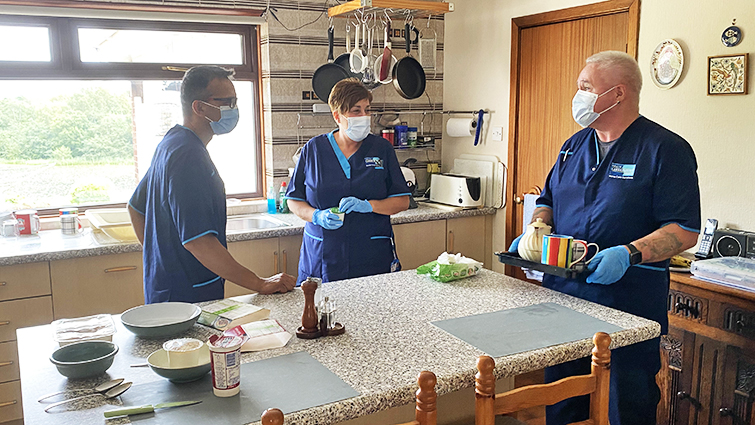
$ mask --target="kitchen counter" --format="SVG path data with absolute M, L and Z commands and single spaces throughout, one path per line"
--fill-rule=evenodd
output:
M 476 360 L 483 352 L 430 324 L 434 321 L 551 302 L 608 322 L 623 329 L 611 334 L 613 349 L 657 337 L 660 333 L 660 324 L 566 295 L 487 270 L 473 277 L 449 283 L 439 283 L 410 271 L 325 283 L 323 291 L 338 302 L 338 320 L 347 327 L 344 335 L 311 340 L 293 339 L 283 348 L 242 355 L 245 363 L 304 350 L 361 394 L 356 397 L 287 414 L 286 424 L 332 424 L 413 403 L 417 374 L 423 370 L 433 371 L 438 377 L 438 396 L 473 386 Z M 58 374 L 47 358 L 55 348 L 49 325 L 18 330 L 18 340 L 25 423 L 66 424 L 103 423 L 102 412 L 120 405 L 132 405 L 128 398 L 138 391 L 138 385 L 162 379 L 146 368 L 129 368 L 130 364 L 144 362 L 147 355 L 159 348 L 165 339 L 149 340 L 137 338 L 117 323 L 118 331 L 114 340 L 121 348 L 107 375 L 88 380 L 70 381 Z M 593 344 L 589 338 L 496 358 L 496 378 L 513 376 L 589 355 Z M 102 381 L 122 376 L 136 385 L 119 398 L 105 402 L 98 397 L 55 414 L 43 413 L 44 405 L 36 401 L 41 395 L 56 391 L 91 387 Z M 253 303 L 271 309 L 271 316 L 292 333 L 300 324 L 303 305 L 303 292 L 298 288 L 288 294 L 256 296 Z M 185 336 L 206 339 L 214 330 L 196 324 Z M 259 422 L 259 417 L 239 418 L 239 424 Z M 108 420 L 107 424 L 129 423 L 128 419 Z
M 0 237 L 0 266 L 5 266 L 35 262 L 125 253 L 141 251 L 141 245 L 137 243 L 100 243 L 93 237 L 90 228 L 80 235 L 74 236 L 65 236 L 58 230 L 41 231 L 38 236 L 27 236 L 10 239 Z M 402 212 L 391 217 L 392 224 L 396 224 L 495 214 L 495 208 L 463 210 L 457 208 L 441 206 L 432 206 L 428 204 L 420 203 L 418 208 Z M 293 214 L 275 214 L 274 217 L 289 224 L 291 226 L 233 233 L 227 235 L 227 241 L 232 242 L 302 234 L 305 222 Z

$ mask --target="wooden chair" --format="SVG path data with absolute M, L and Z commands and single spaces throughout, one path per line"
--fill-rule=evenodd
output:
M 591 374 L 568 377 L 552 383 L 526 386 L 499 394 L 495 394 L 494 360 L 487 356 L 478 357 L 475 393 L 476 400 L 475 411 L 475 425 L 523 424 L 512 417 L 495 415 L 507 415 L 530 407 L 551 405 L 572 397 L 590 394 L 590 415 L 588 420 L 579 422 L 571 425 L 609 425 L 608 412 L 610 373 L 610 354 L 609 347 L 611 339 L 607 333 L 599 332 L 594 335 L 593 342 Z
M 424 371 L 419 374 L 417 382 L 420 387 L 416 393 L 416 401 L 415 420 L 398 425 L 437 425 L 437 395 L 435 389 L 437 381 L 435 374 L 428 371 Z M 283 425 L 284 421 L 284 414 L 278 409 L 272 408 L 263 412 L 261 419 L 262 425 Z

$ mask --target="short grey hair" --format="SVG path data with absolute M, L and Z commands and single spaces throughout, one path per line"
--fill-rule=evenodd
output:
M 642 87 L 642 73 L 636 60 L 627 53 L 619 51 L 604 51 L 593 55 L 586 59 L 587 64 L 595 64 L 598 70 L 603 71 L 610 71 L 609 78 L 618 84 L 625 84 L 639 96 L 640 91 Z
M 231 80 L 235 72 L 233 69 L 227 69 L 219 66 L 211 65 L 204 65 L 190 68 L 184 75 L 181 85 L 181 101 L 183 114 L 184 118 L 192 116 L 192 103 L 196 100 L 206 101 L 210 95 L 207 88 L 212 80 L 225 78 Z

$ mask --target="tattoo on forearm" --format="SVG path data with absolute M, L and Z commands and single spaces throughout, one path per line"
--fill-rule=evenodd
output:
M 537 218 L 541 218 L 545 223 L 549 225 L 553 225 L 552 214 L 552 209 L 545 207 L 539 207 L 534 210 L 532 217 L 532 222 L 535 222 Z
M 644 248 L 648 248 L 652 254 L 654 261 L 659 261 L 670 257 L 677 254 L 682 251 L 683 244 L 675 233 L 661 231 L 661 233 L 658 237 L 639 242 L 638 247 L 641 251 Z

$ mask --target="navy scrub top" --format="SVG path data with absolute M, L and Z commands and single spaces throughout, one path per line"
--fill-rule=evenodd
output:
M 322 210 L 338 206 L 342 198 L 351 196 L 365 200 L 377 200 L 392 197 L 410 195 L 393 147 L 386 139 L 370 134 L 364 139 L 359 149 L 347 159 L 338 146 L 332 132 L 312 138 L 303 148 L 286 194 L 287 199 L 305 201 L 314 208 Z M 319 277 L 325 282 L 390 272 L 390 267 L 393 257 L 390 216 L 373 213 L 361 213 L 353 212 L 345 215 L 343 227 L 333 230 L 327 230 L 310 222 L 306 222 L 300 257 L 297 285 L 309 277 Z
M 682 137 L 641 116 L 627 128 L 604 158 L 599 158 L 598 139 L 594 129 L 587 128 L 577 133 L 564 143 L 558 158 L 548 176 L 544 190 L 536 205 L 553 208 L 554 232 L 597 243 L 601 249 L 627 244 L 645 236 L 666 225 L 675 223 L 687 231 L 699 232 L 701 224 L 697 164 L 693 150 Z M 586 284 L 587 272 L 574 279 L 566 279 L 545 274 L 543 286 L 653 320 L 661 323 L 663 333 L 667 331 L 667 301 L 669 282 L 668 260 L 655 263 L 646 263 L 630 267 L 620 281 L 610 285 Z
M 224 298 L 224 280 L 201 264 L 184 246 L 188 242 L 208 234 L 214 234 L 223 246 L 227 246 L 225 231 L 226 223 L 226 202 L 224 183 L 218 174 L 205 146 L 196 134 L 188 128 L 178 125 L 171 129 L 157 146 L 151 165 L 129 202 L 130 206 L 145 216 L 145 233 L 143 251 L 144 291 L 146 304 L 170 301 L 197 302 Z

